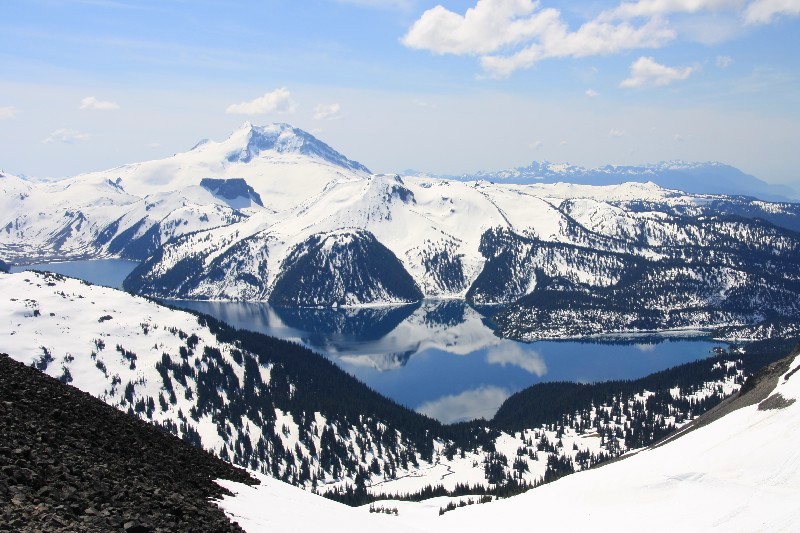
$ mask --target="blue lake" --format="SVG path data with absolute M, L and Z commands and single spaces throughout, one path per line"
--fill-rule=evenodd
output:
M 377 391 L 405 405 L 445 422 L 481 417 L 490 418 L 507 396 L 535 383 L 546 381 L 574 381 L 587 382 L 617 379 L 634 379 L 675 365 L 708 357 L 714 347 L 723 345 L 701 338 L 649 337 L 604 342 L 550 341 L 523 343 L 498 338 L 493 333 L 486 316 L 459 300 L 430 300 L 417 305 L 358 309 L 288 309 L 257 303 L 190 301 L 170 301 L 171 304 L 209 314 L 237 328 L 247 329 L 299 342 L 324 355 Z M 96 260 L 34 266 L 39 269 L 52 271 L 117 288 L 136 263 L 117 260 Z
M 38 270 L 52 272 L 88 281 L 94 284 L 116 288 L 121 288 L 124 280 L 139 263 L 135 261 L 120 259 L 96 259 L 92 260 L 70 261 L 58 263 L 40 264 L 21 266 L 12 266 L 9 270 L 13 273 L 28 270 Z

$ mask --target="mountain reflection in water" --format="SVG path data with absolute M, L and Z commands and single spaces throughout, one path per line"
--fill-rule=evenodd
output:
M 476 309 L 459 300 L 429 300 L 413 305 L 330 309 L 276 308 L 264 303 L 189 301 L 171 301 L 173 305 L 209 314 L 237 328 L 252 330 L 303 344 L 329 358 L 377 391 L 399 402 L 444 422 L 454 422 L 478 417 L 491 418 L 504 400 L 511 394 L 535 383 L 545 381 L 569 381 L 588 382 L 615 379 L 633 379 L 682 363 L 706 357 L 717 344 L 700 337 L 690 339 L 664 336 L 566 341 L 543 341 L 527 344 L 499 338 L 493 334 L 490 319 L 492 309 Z M 52 271 L 117 288 L 137 263 L 118 259 L 104 259 L 15 267 L 13 271 L 33 268 Z
M 261 303 L 179 301 L 174 304 L 212 315 L 238 328 L 248 329 L 295 341 L 323 354 L 382 394 L 445 422 L 459 421 L 475 417 L 491 418 L 504 399 L 515 392 L 540 381 L 573 381 L 588 382 L 615 379 L 632 379 L 682 363 L 706 357 L 716 344 L 701 337 L 685 338 L 663 336 L 522 343 L 494 336 L 489 317 L 491 310 L 476 310 L 461 300 L 427 300 L 413 305 L 357 308 L 280 308 Z

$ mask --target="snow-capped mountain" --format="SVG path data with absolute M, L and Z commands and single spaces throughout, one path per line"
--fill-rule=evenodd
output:
M 784 201 L 789 198 L 798 198 L 798 193 L 787 186 L 769 184 L 734 167 L 717 162 L 688 162 L 679 160 L 633 166 L 629 165 L 609 165 L 593 168 L 587 168 L 566 163 L 538 162 L 534 161 L 530 165 L 497 171 L 483 171 L 455 176 L 442 176 L 443 178 L 467 181 L 483 180 L 504 183 L 523 184 L 564 182 L 594 185 L 608 185 L 629 182 L 652 182 L 669 189 L 674 189 L 696 194 L 741 195 L 757 197 L 763 200 Z
M 136 164 L 47 184 L 10 177 L 0 178 L 9 208 L 4 232 L 0 232 L 0 256 L 15 262 L 51 258 L 119 256 L 143 261 L 124 283 L 128 290 L 157 297 L 222 300 L 268 300 L 283 306 L 382 305 L 432 297 L 465 299 L 474 304 L 514 304 L 514 308 L 497 318 L 502 334 L 523 338 L 559 337 L 601 333 L 725 326 L 751 326 L 769 320 L 797 320 L 799 298 L 800 204 L 767 202 L 743 197 L 684 193 L 651 183 L 630 182 L 603 186 L 561 182 L 521 184 L 437 179 L 424 176 L 374 175 L 307 133 L 282 123 L 258 128 L 248 123 L 221 142 L 204 142 L 187 152 L 159 161 Z M 657 176 L 667 170 L 704 172 L 708 165 L 673 164 L 650 167 L 645 176 Z M 586 172 L 574 167 L 547 165 L 548 174 L 569 178 Z M 564 327 L 579 318 L 580 329 Z M 640 176 L 634 170 L 622 169 L 623 175 Z
M 165 159 L 121 166 L 110 170 L 85 174 L 59 181 L 41 181 L 0 174 L 0 185 L 5 203 L 1 223 L 4 230 L 0 235 L 0 257 L 19 263 L 116 255 L 138 260 L 149 258 L 164 242 L 186 233 L 231 224 L 257 211 L 265 215 L 290 208 L 323 190 L 331 182 L 362 178 L 370 172 L 357 162 L 351 161 L 308 133 L 285 124 L 277 124 L 261 127 L 246 123 L 223 142 L 203 141 L 190 150 Z
M 319 306 L 404 302 L 426 297 L 465 298 L 473 304 L 510 304 L 536 312 L 499 315 L 500 332 L 511 337 L 531 338 L 530 330 L 541 338 L 592 334 L 756 324 L 770 318 L 797 318 L 800 234 L 757 219 L 728 215 L 724 207 L 708 205 L 725 197 L 690 195 L 648 184 L 633 183 L 602 187 L 566 184 L 512 185 L 379 175 L 332 184 L 322 193 L 272 223 L 256 214 L 245 222 L 189 235 L 171 242 L 132 273 L 124 285 L 134 292 L 174 298 L 232 299 L 265 298 L 278 305 Z M 753 209 L 793 214 L 796 204 L 749 203 Z M 572 303 L 577 294 L 591 296 L 578 312 Z M 390 290 L 390 279 L 407 288 Z M 547 300 L 547 305 L 529 304 L 536 298 Z
M 287 209 L 320 192 L 332 181 L 359 178 L 370 174 L 369 170 L 359 163 L 350 160 L 310 134 L 287 124 L 278 123 L 260 127 L 246 122 L 222 142 L 203 141 L 190 150 L 165 159 L 121 166 L 113 169 L 76 176 L 73 180 L 93 182 L 121 179 L 120 184 L 130 193 L 141 197 L 158 192 L 180 191 L 199 184 L 203 178 L 243 178 L 261 198 L 265 206 L 273 210 Z

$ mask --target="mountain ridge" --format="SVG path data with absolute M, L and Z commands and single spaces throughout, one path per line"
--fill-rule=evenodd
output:
M 769 184 L 730 165 L 719 162 L 688 162 L 681 159 L 636 165 L 604 165 L 590 168 L 564 163 L 555 163 L 547 161 L 534 161 L 528 165 L 495 171 L 480 171 L 455 175 L 445 175 L 426 174 L 432 176 L 463 181 L 485 180 L 502 183 L 521 184 L 568 182 L 592 185 L 607 185 L 632 181 L 642 183 L 650 181 L 668 189 L 674 189 L 696 194 L 714 194 L 751 196 L 770 201 L 784 201 L 800 198 L 797 191 L 786 185 Z M 417 174 L 412 169 L 403 174 Z

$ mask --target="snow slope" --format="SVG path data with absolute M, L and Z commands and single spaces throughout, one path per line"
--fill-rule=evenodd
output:
M 800 435 L 800 376 L 800 357 L 796 356 L 770 395 L 779 394 L 792 404 L 784 408 L 761 410 L 757 404 L 741 408 L 716 421 L 657 448 L 644 451 L 628 459 L 597 469 L 575 474 L 515 498 L 446 515 L 437 527 L 437 531 L 461 531 L 465 528 L 479 530 L 494 524 L 523 519 L 533 513 L 545 516 L 545 522 L 556 523 L 568 518 L 569 522 L 579 524 L 591 521 L 593 529 L 630 531 L 645 528 L 649 531 L 795 531 L 800 515 L 796 500 L 800 487 L 800 451 L 795 445 Z
M 377 528 L 398 527 L 407 531 L 426 531 L 440 533 L 515 528 L 533 521 L 538 528 L 578 529 L 589 526 L 596 531 L 794 531 L 800 518 L 797 495 L 800 491 L 800 450 L 794 445 L 800 436 L 800 356 L 795 356 L 768 396 L 774 401 L 744 407 L 656 448 L 647 450 L 621 461 L 566 477 L 518 496 L 485 504 L 468 506 L 438 516 L 438 510 L 448 500 L 444 498 L 418 503 L 387 501 L 375 503 L 375 507 L 398 508 L 398 516 L 370 514 L 367 506 L 351 511 L 296 493 L 294 489 L 271 481 L 255 488 L 224 481 L 237 495 L 223 499 L 219 504 L 250 532 L 298 528 L 296 512 L 278 512 L 283 509 L 305 513 L 314 517 L 305 530 L 314 530 L 323 524 L 339 524 L 348 519 L 347 531 L 373 531 Z M 783 400 L 773 400 L 779 394 Z

